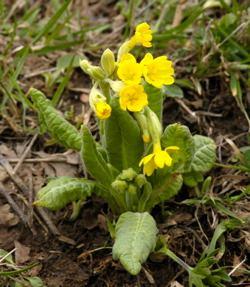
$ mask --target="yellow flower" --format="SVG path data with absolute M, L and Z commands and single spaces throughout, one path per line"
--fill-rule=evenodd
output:
M 120 90 L 119 94 L 120 100 L 119 98 L 120 105 L 123 110 L 127 109 L 132 112 L 138 112 L 140 111 L 148 104 L 147 95 L 144 91 L 144 89 L 142 85 L 128 85 L 130 86 L 125 86 Z
M 150 26 L 145 22 L 138 25 L 137 25 L 136 29 L 135 34 L 131 39 L 130 41 L 136 45 L 141 45 L 145 47 L 150 47 L 153 45 L 151 44 L 152 38 L 152 32 Z
M 144 57 L 141 62 L 141 64 L 143 68 L 143 74 L 145 78 L 146 81 L 151 84 L 157 88 L 162 88 L 163 85 L 170 85 L 174 83 L 174 79 L 173 74 L 174 74 L 174 70 L 172 66 L 172 61 L 168 60 L 166 56 L 161 56 L 154 59 L 151 53 L 147 53 Z
M 95 103 L 95 112 L 97 117 L 102 120 L 105 119 L 109 118 L 111 114 L 111 109 L 112 111 L 111 107 L 105 102 L 103 101 L 99 101 Z
M 168 167 L 172 165 L 172 159 L 168 152 L 175 151 L 179 150 L 179 147 L 175 146 L 170 146 L 168 147 L 164 150 L 161 149 L 161 147 L 160 143 L 155 143 L 153 149 L 153 153 L 150 154 L 142 158 L 139 164 L 139 166 L 144 165 L 143 168 L 143 173 L 147 175 L 147 176 L 151 176 L 153 173 L 155 169 L 162 168 L 165 166 L 169 166 Z
M 135 84 L 139 84 L 141 80 L 142 74 L 142 66 L 138 63 L 137 63 L 135 58 L 132 54 L 128 53 L 124 55 L 123 55 L 119 64 L 118 65 L 117 75 L 122 81 L 128 85 Z

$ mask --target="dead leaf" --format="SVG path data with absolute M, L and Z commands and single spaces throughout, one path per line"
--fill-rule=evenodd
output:
M 13 150 L 6 145 L 5 144 L 1 144 L 0 146 L 0 150 L 1 154 L 5 156 L 7 158 L 16 158 L 17 156 L 14 150 Z
M 166 221 L 167 226 L 177 225 L 179 223 L 189 222 L 193 217 L 192 214 L 184 212 L 178 212 L 168 217 L 167 222 Z
M 19 219 L 15 214 L 11 212 L 11 208 L 9 204 L 5 204 L 1 206 L 0 207 L 0 225 L 8 226 L 12 226 L 16 225 L 19 221 Z
M 17 265 L 22 264 L 26 262 L 30 259 L 30 248 L 24 245 L 17 241 L 14 241 L 15 247 L 16 248 L 15 253 L 15 261 Z
M 87 230 L 91 230 L 95 228 L 98 224 L 97 216 L 96 216 L 95 212 L 91 209 L 85 209 L 83 212 L 83 224 L 84 228 L 89 229 Z

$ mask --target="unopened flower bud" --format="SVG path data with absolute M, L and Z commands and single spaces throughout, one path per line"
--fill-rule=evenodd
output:
M 159 140 L 162 134 L 162 126 L 157 116 L 151 109 L 147 107 L 145 110 L 148 123 L 148 129 L 151 136 L 153 142 L 159 142 Z
M 124 192 L 128 187 L 128 185 L 125 181 L 121 180 L 114 180 L 116 181 L 112 182 L 111 186 L 117 191 L 120 192 Z
M 129 184 L 128 187 L 128 192 L 135 195 L 137 192 L 137 187 L 135 185 L 131 184 Z
M 146 117 L 143 113 L 139 112 L 135 113 L 134 112 L 134 116 L 140 127 L 142 134 L 143 141 L 146 143 L 149 143 L 151 139 L 151 137 L 149 133 L 148 124 L 147 118 Z
M 135 178 L 137 174 L 132 168 L 128 168 L 128 169 L 122 171 L 122 172 L 119 176 L 118 175 L 119 179 L 124 180 L 131 181 Z
M 96 80 L 103 80 L 105 78 L 105 74 L 103 70 L 100 67 L 92 65 L 89 61 L 85 60 L 81 60 L 80 62 L 80 66 L 83 71 L 91 77 Z
M 138 186 L 140 188 L 145 184 L 146 184 L 147 181 L 145 175 L 141 174 L 140 174 L 136 176 L 135 181 L 135 182 Z
M 111 109 L 110 105 L 106 103 L 106 99 L 105 97 L 100 90 L 95 87 L 97 86 L 93 86 L 93 87 L 91 90 L 89 97 L 89 103 L 91 108 L 95 113 L 98 118 L 102 120 L 109 118 L 111 114 L 112 109 Z
M 106 49 L 103 53 L 101 57 L 101 65 L 106 75 L 108 76 L 112 75 L 115 69 L 115 59 L 114 54 L 110 49 Z
M 96 80 L 103 80 L 105 78 L 105 74 L 103 70 L 100 67 L 96 66 L 92 66 L 91 71 L 92 78 Z

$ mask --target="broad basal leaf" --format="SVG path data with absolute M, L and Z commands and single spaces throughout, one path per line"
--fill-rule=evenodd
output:
M 110 163 L 120 171 L 131 167 L 135 170 L 139 170 L 139 162 L 141 158 L 143 151 L 144 146 L 142 140 L 139 127 L 137 123 L 129 113 L 121 110 L 116 100 L 111 103 L 112 108 L 112 112 L 111 117 L 106 120 L 104 124 L 105 126 L 105 136 L 106 146 Z
M 107 163 L 104 159 L 102 155 L 97 149 L 96 143 L 95 142 L 88 128 L 84 126 L 82 126 L 82 143 L 81 156 L 84 164 L 87 169 L 87 170 L 91 176 L 104 185 L 109 187 L 113 179 L 112 173 Z
M 126 212 L 122 214 L 119 218 L 115 228 L 115 243 L 113 247 L 113 258 L 117 261 L 119 259 L 121 263 L 128 272 L 133 275 L 137 275 L 141 269 L 141 264 L 145 262 L 150 254 L 154 249 L 156 244 L 157 236 L 157 232 L 158 232 L 154 218 L 147 212 L 141 213 Z
M 198 135 L 196 135 L 193 137 L 195 145 L 195 149 L 193 159 L 191 165 L 191 169 L 197 172 L 201 172 L 204 173 L 210 170 L 213 166 L 215 162 L 216 158 L 216 146 L 213 140 L 210 138 L 204 136 Z
M 29 94 L 36 109 L 39 115 L 40 123 L 51 135 L 54 138 L 61 144 L 67 148 L 69 148 L 80 151 L 81 147 L 81 138 L 80 134 L 75 127 L 62 117 L 58 111 L 52 106 L 50 102 L 43 93 L 33 88 L 29 90 Z
M 157 203 L 163 202 L 171 198 L 176 195 L 181 188 L 182 187 L 183 179 L 181 174 L 171 174 L 163 173 L 161 176 L 157 176 L 157 179 L 155 184 L 154 185 L 153 191 L 147 205 L 148 209 L 149 210 L 154 207 Z
M 50 181 L 47 185 L 40 190 L 37 195 L 37 200 L 34 204 L 38 206 L 46 207 L 52 210 L 58 210 L 64 207 L 69 203 L 80 199 L 84 199 L 89 196 L 90 196 L 96 184 L 92 181 L 84 179 L 73 178 L 67 177 L 60 177 Z
M 192 159 L 194 151 L 194 141 L 192 136 L 187 126 L 185 126 L 177 123 L 167 126 L 163 134 L 161 140 L 162 142 L 162 146 L 165 148 L 169 146 L 178 146 L 180 150 L 176 152 L 174 152 L 172 156 L 176 165 L 174 166 L 174 170 L 179 172 L 188 171 L 190 168 L 190 166 Z

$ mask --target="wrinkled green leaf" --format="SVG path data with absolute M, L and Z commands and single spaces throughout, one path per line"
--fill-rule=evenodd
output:
M 39 115 L 40 123 L 51 135 L 54 138 L 61 144 L 67 148 L 69 148 L 80 151 L 81 147 L 81 138 L 80 134 L 75 127 L 63 118 L 60 114 L 51 104 L 51 103 L 42 92 L 32 88 L 29 92 L 29 94 L 36 109 Z
M 141 271 L 141 266 L 147 259 L 149 255 L 154 249 L 156 244 L 158 231 L 153 217 L 147 212 L 141 213 L 126 212 L 121 215 L 118 220 L 115 230 L 115 243 L 113 247 L 113 257 L 115 261 L 119 259 L 121 263 L 128 272 L 133 275 L 137 275 Z
M 97 146 L 88 128 L 84 126 L 82 126 L 82 143 L 81 156 L 84 164 L 88 171 L 90 175 L 102 184 L 106 186 L 107 187 L 109 187 L 114 179 L 107 163 L 104 159 L 101 153 L 97 150 Z
M 152 207 L 161 202 L 163 202 L 171 198 L 176 195 L 181 188 L 182 187 L 183 179 L 181 174 L 169 174 L 163 173 L 162 175 L 157 177 L 156 182 L 154 185 L 153 191 L 148 202 L 149 202 L 147 206 L 151 209 Z
M 50 181 L 47 185 L 40 190 L 37 195 L 37 200 L 34 204 L 39 206 L 46 207 L 52 210 L 58 210 L 64 207 L 69 203 L 80 199 L 84 199 L 89 196 L 90 196 L 93 191 L 95 184 L 93 181 L 82 179 L 66 177 L 60 177 Z
M 137 123 L 129 113 L 122 110 L 120 108 L 117 101 L 113 101 L 111 104 L 112 108 L 112 112 L 111 117 L 106 120 L 104 124 L 105 132 L 105 136 L 106 146 L 110 163 L 116 168 L 121 171 L 131 167 L 135 170 L 139 170 L 139 162 L 143 153 L 143 144 L 141 136 L 139 127 Z
M 198 135 L 196 135 L 193 137 L 195 145 L 195 149 L 193 159 L 191 165 L 192 170 L 199 172 L 204 173 L 210 170 L 213 166 L 215 162 L 216 158 L 216 146 L 213 140 L 210 138 L 204 136 Z
M 167 126 L 163 134 L 161 139 L 162 145 L 165 148 L 169 146 L 175 146 L 179 147 L 180 151 L 173 152 L 172 156 L 176 165 L 174 167 L 175 172 L 176 170 L 180 172 L 181 172 L 190 170 L 190 166 L 192 159 L 194 151 L 194 140 L 189 130 L 186 126 L 176 123 Z

